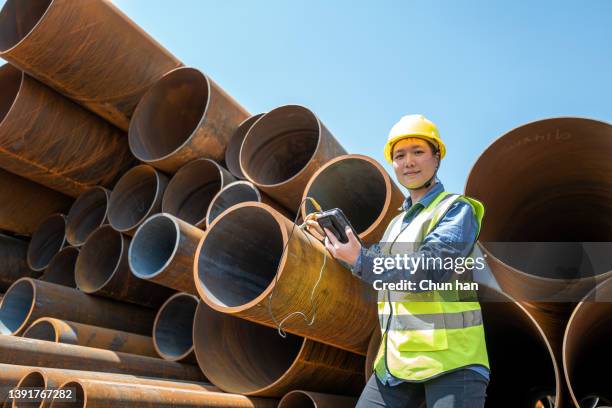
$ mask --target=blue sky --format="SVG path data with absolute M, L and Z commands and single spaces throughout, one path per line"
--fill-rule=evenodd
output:
M 525 122 L 553 116 L 580 116 L 612 121 L 612 1 L 433 1 L 310 1 L 184 0 L 114 0 L 116 5 L 186 64 L 203 70 L 254 114 L 293 102 L 304 105 L 314 111 L 349 152 L 369 155 L 383 163 L 382 149 L 390 127 L 404 114 L 423 113 L 437 124 L 448 147 L 439 175 L 448 190 L 462 192 L 470 169 L 482 151 L 501 134 Z

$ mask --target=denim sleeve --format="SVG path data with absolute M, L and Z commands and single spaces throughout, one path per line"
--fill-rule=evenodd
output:
M 449 258 L 467 257 L 470 253 L 476 240 L 478 231 L 478 225 L 471 205 L 464 201 L 460 200 L 454 203 L 437 225 L 426 237 L 417 251 L 406 255 L 410 257 L 434 257 Z M 418 269 L 414 272 L 406 269 L 387 269 L 381 274 L 374 274 L 374 259 L 385 256 L 381 247 L 386 243 L 381 243 L 362 249 L 356 263 L 351 270 L 353 274 L 371 285 L 376 279 L 385 282 L 398 282 L 402 280 L 411 280 L 416 282 L 425 279 L 435 282 L 447 282 L 454 271 L 442 269 Z

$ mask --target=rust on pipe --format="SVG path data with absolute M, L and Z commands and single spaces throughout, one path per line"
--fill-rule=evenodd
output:
M 0 336 L 0 362 L 8 364 L 22 364 L 55 368 L 77 369 L 87 371 L 99 371 L 111 373 L 120 373 L 192 381 L 199 381 L 203 379 L 202 372 L 195 366 L 162 360 L 162 359 L 83 346 L 50 342 L 46 341 L 12 336 Z
M 196 296 L 185 293 L 177 293 L 168 299 L 160 308 L 156 316 L 153 328 L 153 343 L 156 354 L 166 360 L 196 363 L 193 342 L 193 323 L 196 310 L 199 300 Z
M 79 250 L 73 246 L 68 246 L 59 251 L 51 260 L 40 279 L 41 280 L 65 286 L 72 288 L 76 288 L 75 275 L 75 268 L 77 259 L 79 254 Z
M 22 337 L 55 342 L 58 343 L 78 345 L 154 357 L 158 357 L 151 337 L 137 334 L 100 327 L 54 318 L 43 317 L 34 321 L 24 333 Z
M 207 210 L 214 196 L 235 179 L 229 172 L 213 160 L 207 159 L 197 159 L 185 165 L 174 175 L 169 184 L 164 195 L 162 205 L 163 212 L 171 214 L 197 227 L 204 228 L 206 223 Z
M 206 157 L 219 161 L 223 160 L 227 143 L 239 124 L 250 114 L 211 79 L 196 68 L 182 67 L 168 72 L 147 91 L 139 102 L 129 126 L 129 143 L 132 153 L 140 160 L 169 173 L 174 173 L 183 165 L 199 157 Z
M 2 197 L 2 205 L 0 205 L 0 230 L 10 231 L 19 234 L 30 235 L 43 220 L 54 213 L 67 211 L 70 207 L 72 198 L 2 169 L 0 169 L 0 197 Z
M 242 180 L 246 179 L 240 167 L 240 151 L 245 137 L 247 133 L 252 126 L 264 113 L 260 113 L 252 116 L 244 120 L 235 131 L 229 141 L 225 153 L 225 163 L 229 171 L 237 178 Z
M 273 320 L 280 321 L 294 312 L 315 313 L 314 323 L 308 326 L 302 317 L 294 315 L 285 322 L 283 327 L 288 332 L 309 338 L 349 351 L 365 355 L 370 335 L 377 323 L 374 292 L 370 286 L 353 277 L 351 273 L 332 258 L 321 243 L 295 226 L 292 222 L 266 204 L 250 202 L 236 205 L 227 210 L 213 222 L 205 237 L 198 246 L 194 268 L 194 278 L 199 295 L 208 305 L 216 310 L 273 327 L 277 326 Z M 318 280 L 318 287 L 311 293 Z
M 81 195 L 76 199 L 66 217 L 66 237 L 69 244 L 76 247 L 82 246 L 90 234 L 102 225 L 108 223 L 108 214 L 110 191 L 101 186 L 95 186 Z
M 129 263 L 132 273 L 138 278 L 149 281 L 183 292 L 197 294 L 193 279 L 193 270 L 196 248 L 205 232 L 169 214 L 161 213 L 152 216 L 143 223 L 136 232 L 129 249 Z
M 597 398 L 603 403 L 612 401 L 612 392 L 609 379 L 604 373 L 612 366 L 612 354 L 609 342 L 612 337 L 612 279 L 608 279 L 596 287 L 581 300 L 571 315 L 565 331 L 562 350 L 564 373 L 573 403 L 577 406 L 585 406 L 588 399 L 593 400 Z
M 22 365 L 18 365 L 4 364 L 0 363 L 0 401 L 4 401 L 8 396 L 9 391 L 15 387 L 19 382 L 22 377 L 32 370 L 32 367 Z
M 398 208 L 402 206 L 405 197 L 386 171 L 376 160 L 364 155 L 345 155 L 333 159 L 315 172 L 306 186 L 302 198 L 312 197 L 325 209 L 340 208 L 347 217 L 364 243 L 369 244 L 378 243 L 381 239 L 386 228 L 394 217 L 399 214 Z M 308 200 L 301 209 L 303 217 L 312 212 L 316 211 Z
M 245 202 L 262 202 L 270 206 L 292 220 L 293 216 L 285 209 L 276 203 L 265 194 L 260 192 L 255 185 L 247 181 L 236 181 L 227 185 L 214 196 L 210 202 L 206 215 L 206 226 L 209 227 L 213 220 L 217 218 L 224 211 L 234 205 Z
M 200 301 L 194 320 L 194 345 L 198 363 L 204 374 L 210 381 L 226 392 L 257 396 L 279 397 L 296 388 L 355 395 L 359 393 L 363 385 L 363 357 L 310 340 L 290 334 L 284 339 L 274 329 L 213 310 Z
M 377 326 L 374 330 L 370 338 L 369 342 L 366 356 L 365 371 L 365 382 L 367 382 L 372 374 L 373 376 L 374 367 L 373 369 L 375 359 L 380 348 L 381 340 L 381 329 Z
M 320 393 L 316 392 L 299 390 L 295 390 L 286 394 L 279 402 L 278 408 L 354 408 L 357 402 L 356 398 L 338 395 Z
M 0 67 L 0 87 L 3 91 L 0 95 L 0 167 L 26 178 L 76 198 L 94 185 L 110 185 L 131 165 L 134 160 L 129 151 L 128 143 L 124 135 L 116 128 L 13 67 L 7 64 Z M 4 28 L 0 22 L 0 36 Z
M 35 320 L 41 317 L 53 317 L 92 325 L 141 334 L 150 335 L 155 315 L 152 310 L 134 305 L 125 304 L 97 297 L 90 296 L 75 289 L 51 283 L 29 278 L 22 278 L 15 282 L 7 291 L 0 306 L 0 334 L 18 335 Z
M 28 248 L 26 257 L 28 265 L 33 271 L 42 271 L 47 267 L 54 256 L 67 244 L 66 237 L 66 217 L 62 214 L 52 214 L 43 221 L 36 229 L 32 235 Z
M 285 105 L 277 108 L 263 115 L 249 130 L 244 140 L 240 153 L 240 163 L 241 169 L 246 178 L 279 203 L 291 211 L 297 211 L 306 185 L 316 170 L 334 157 L 346 154 L 344 149 L 313 112 L 303 106 L 293 105 Z
M 160 45 L 108 0 L 50 0 L 34 1 L 8 0 L 0 13 L 0 57 L 6 60 L 122 129 L 127 130 L 130 116 L 139 100 L 146 90 L 165 73 L 181 65 L 180 61 Z
M 75 279 L 78 289 L 85 293 L 98 295 L 118 300 L 155 308 L 159 307 L 168 297 L 172 295 L 173 291 L 165 287 L 138 278 L 131 273 L 128 261 L 128 253 L 130 242 L 128 238 L 108 225 L 104 225 L 91 234 L 82 248 L 77 259 L 75 270 Z
M 1 266 L 0 273 L 0 292 L 6 291 L 13 282 L 23 277 L 37 277 L 39 273 L 29 268 L 26 259 L 28 246 L 28 242 L 23 240 L 0 233 L 0 262 Z
M 132 236 L 140 224 L 147 218 L 152 215 L 161 211 L 161 206 L 162 198 L 168 182 L 168 177 L 151 166 L 147 165 L 140 165 L 131 169 L 122 176 L 113 189 L 110 197 L 109 210 L 109 221 L 111 226 L 116 230 Z

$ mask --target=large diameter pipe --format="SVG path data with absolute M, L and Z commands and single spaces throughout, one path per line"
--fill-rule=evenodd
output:
M 8 364 L 21 364 L 54 368 L 77 369 L 87 371 L 101 371 L 111 373 L 120 373 L 192 381 L 199 381 L 203 379 L 202 372 L 195 366 L 162 360 L 162 359 L 75 345 L 49 342 L 47 341 L 10 336 L 0 336 L 0 362 Z
M 3 91 L 0 95 L 0 167 L 26 178 L 76 198 L 94 185 L 111 185 L 119 175 L 131 165 L 133 160 L 125 136 L 116 128 L 13 67 L 7 64 L 0 68 L 0 87 Z M 0 14 L 0 21 L 5 16 Z
M 76 247 L 83 245 L 86 240 L 92 232 L 102 225 L 108 222 L 107 218 L 109 205 L 110 191 L 100 186 L 95 186 L 81 195 L 76 199 L 66 217 L 66 238 L 69 244 Z
M 380 348 L 381 340 L 381 335 L 382 335 L 380 327 L 376 327 L 373 332 L 370 339 L 368 346 L 365 363 L 365 380 L 367 384 L 367 382 L 374 371 L 374 364 L 375 360 Z
M 365 244 L 376 243 L 380 241 L 387 226 L 398 213 L 398 208 L 402 206 L 404 195 L 385 170 L 376 160 L 364 155 L 344 155 L 331 160 L 313 174 L 304 191 L 302 198 L 312 197 L 325 209 L 340 208 Z M 301 209 L 304 219 L 308 213 L 317 211 L 308 200 Z
M 52 214 L 67 211 L 70 207 L 72 198 L 2 169 L 0 169 L 0 197 L 2 197 L 2 205 L 0 205 L 0 229 L 24 235 L 30 235 L 43 220 Z
M 153 342 L 155 354 L 166 360 L 194 363 L 196 362 L 193 343 L 193 328 L 194 318 L 199 301 L 196 296 L 185 293 L 177 293 L 168 299 L 160 308 L 156 316 L 153 328 Z
M 169 173 L 174 173 L 183 165 L 199 157 L 206 157 L 219 161 L 223 160 L 227 143 L 239 124 L 250 115 L 247 111 L 205 74 L 195 68 L 181 67 L 168 72 L 147 91 L 138 104 L 129 126 L 129 142 L 132 153 L 140 160 Z
M 47 267 L 54 256 L 67 244 L 66 237 L 66 219 L 64 214 L 52 214 L 43 221 L 36 229 L 32 235 L 27 252 L 27 262 L 29 267 L 35 271 L 42 271 Z
M 89 347 L 153 357 L 157 357 L 157 353 L 153 345 L 152 337 L 147 336 L 74 322 L 53 318 L 44 317 L 38 319 L 32 323 L 28 329 L 24 332 L 23 337 L 54 342 L 58 343 L 79 345 Z
M 75 280 L 75 274 L 76 262 L 79 254 L 79 250 L 73 246 L 68 246 L 59 251 L 51 260 L 40 279 L 41 280 L 73 288 L 77 287 Z
M 306 185 L 315 171 L 332 158 L 346 154 L 344 149 L 313 112 L 303 106 L 287 105 L 276 108 L 262 116 L 249 130 L 244 140 L 240 153 L 240 166 L 246 178 L 290 211 L 297 211 Z
M 207 210 L 211 202 L 217 193 L 236 179 L 229 172 L 213 160 L 205 159 L 197 159 L 185 165 L 174 175 L 169 184 L 164 195 L 162 205 L 163 212 L 169 213 L 195 226 L 202 228 L 206 227 Z
M 35 320 L 41 317 L 53 317 L 103 327 L 142 334 L 150 335 L 155 314 L 152 310 L 88 295 L 72 288 L 28 278 L 22 278 L 15 282 L 7 291 L 0 306 L 0 334 L 8 334 L 15 335 L 19 334 Z
M 359 393 L 363 385 L 363 357 L 288 333 L 286 338 L 280 337 L 276 330 L 253 322 L 215 311 L 202 302 L 199 303 L 194 321 L 194 345 L 198 364 L 207 378 L 224 391 L 246 395 L 279 397 L 296 388 L 354 395 Z
M 0 282 L 0 292 L 6 291 L 13 282 L 23 277 L 33 277 L 38 276 L 38 273 L 30 269 L 26 260 L 28 246 L 28 242 L 23 240 L 0 233 L 0 261 L 1 265 Z
M 169 214 L 163 213 L 152 216 L 146 220 L 138 229 L 129 248 L 129 263 L 132 273 L 138 278 L 156 283 L 176 290 L 193 294 L 197 293 L 193 279 L 193 269 L 196 250 L 198 243 L 204 235 L 203 231 Z
M 132 168 L 122 176 L 113 189 L 110 197 L 108 218 L 111 226 L 116 230 L 129 235 L 133 235 L 140 224 L 147 218 L 152 215 L 161 211 L 162 198 L 168 182 L 168 177 L 151 166 L 147 165 L 140 165 Z
M 287 316 L 293 316 L 284 322 L 283 328 L 288 332 L 316 340 L 349 351 L 365 355 L 370 335 L 377 323 L 374 292 L 371 287 L 355 277 L 331 257 L 321 243 L 295 226 L 292 222 L 266 204 L 250 202 L 233 206 L 216 219 L 198 247 L 194 267 L 194 278 L 199 295 L 208 305 L 216 310 L 273 327 Z M 306 324 L 303 318 L 294 316 L 294 312 L 307 313 L 309 320 L 314 313 L 314 324 Z
M 128 129 L 129 119 L 142 94 L 163 74 L 180 65 L 180 61 L 161 46 L 109 1 L 103 0 L 51 0 L 33 1 L 8 0 L 0 13 L 0 56 L 16 66 L 124 130 Z
M 8 396 L 9 391 L 15 387 L 19 382 L 22 377 L 32 370 L 32 367 L 22 365 L 18 365 L 4 364 L 0 363 L 0 401 L 4 401 Z
M 357 402 L 356 398 L 338 395 L 320 393 L 316 392 L 299 390 L 295 390 L 286 394 L 279 402 L 278 408 L 354 408 Z
M 244 180 L 246 178 L 242 172 L 240 165 L 240 151 L 245 137 L 252 126 L 264 113 L 260 113 L 252 116 L 243 121 L 234 132 L 229 141 L 225 153 L 225 163 L 228 169 L 236 178 Z

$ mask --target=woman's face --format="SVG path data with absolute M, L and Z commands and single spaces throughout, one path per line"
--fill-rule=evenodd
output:
M 419 187 L 432 177 L 437 169 L 439 153 L 434 154 L 431 145 L 423 139 L 417 138 L 407 138 L 401 140 L 394 145 L 393 150 L 393 166 L 398 182 L 408 189 Z

